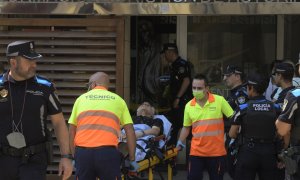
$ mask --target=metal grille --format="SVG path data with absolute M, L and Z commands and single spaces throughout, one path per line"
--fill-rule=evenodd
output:
M 55 19 L 51 18 L 47 19 L 29 18 L 24 19 L 10 18 L 3 18 L 3 21 L 0 20 L 1 29 L 0 34 L 0 61 L 6 70 L 8 67 L 5 53 L 7 44 L 16 40 L 34 40 L 36 45 L 36 51 L 40 53 L 44 56 L 38 63 L 37 74 L 45 76 L 55 84 L 63 109 L 65 119 L 68 120 L 74 103 L 77 97 L 86 91 L 85 85 L 88 81 L 90 75 L 98 71 L 103 71 L 110 75 L 111 79 L 110 90 L 115 91 L 119 94 L 123 95 L 123 80 L 122 76 L 123 68 L 123 30 L 124 20 L 121 18 L 96 18 L 90 19 L 86 18 L 76 19 L 72 18 L 66 19 L 59 18 Z M 54 135 L 53 136 L 55 141 L 54 146 L 54 160 L 51 166 L 48 167 L 48 173 L 57 173 L 57 166 L 60 159 L 58 145 Z M 49 120 L 48 126 L 51 130 L 52 126 Z

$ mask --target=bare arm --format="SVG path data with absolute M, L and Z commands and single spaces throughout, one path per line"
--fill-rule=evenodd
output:
M 232 125 L 229 132 L 229 136 L 232 138 L 236 138 L 237 137 L 240 126 L 241 125 Z
M 70 124 L 69 127 L 69 133 L 70 145 L 70 149 L 73 156 L 74 156 L 75 152 L 74 137 L 75 139 L 76 131 L 77 127 L 72 124 Z
M 160 128 L 156 126 L 154 126 L 150 129 L 146 130 L 144 130 L 144 135 L 141 131 L 137 131 L 135 132 L 136 136 L 137 139 L 144 136 L 151 135 L 158 136 L 160 132 Z
M 277 128 L 277 133 L 281 136 L 283 137 L 284 143 L 284 148 L 287 148 L 289 146 L 290 136 L 291 124 L 289 124 L 279 120 L 278 121 L 277 119 L 275 124 Z
M 178 97 L 182 97 L 183 95 L 186 91 L 190 83 L 190 79 L 187 77 L 184 78 L 179 91 L 177 94 Z
M 70 154 L 69 141 L 68 130 L 62 113 L 57 113 L 59 114 L 52 115 L 50 116 L 53 126 L 55 132 L 59 145 L 61 154 Z
M 133 161 L 135 160 L 135 156 L 136 142 L 136 138 L 135 133 L 133 127 L 133 125 L 131 124 L 127 124 L 122 128 L 124 128 L 126 135 L 128 148 L 129 154 L 129 160 Z
M 182 97 L 184 93 L 185 93 L 190 83 L 190 79 L 187 77 L 186 76 L 183 80 L 183 81 L 181 85 L 180 89 L 177 94 L 177 97 Z M 176 98 L 173 103 L 173 108 L 177 108 L 179 103 L 179 99 L 177 98 Z
M 289 124 L 279 120 L 276 120 L 276 124 L 275 122 L 277 129 L 277 131 L 279 135 L 284 137 L 285 136 L 289 134 L 291 129 L 291 124 Z
M 181 142 L 185 141 L 185 140 L 189 134 L 191 129 L 191 126 L 183 126 L 181 131 L 180 134 L 179 139 Z
M 57 113 L 59 114 L 52 115 L 50 116 L 55 132 L 59 145 L 60 149 L 60 153 L 63 155 L 70 154 L 69 139 L 67 126 L 62 113 Z M 62 179 L 67 179 L 71 176 L 73 168 L 72 164 L 70 159 L 66 158 L 61 158 L 61 160 L 59 164 L 59 176 L 63 175 Z

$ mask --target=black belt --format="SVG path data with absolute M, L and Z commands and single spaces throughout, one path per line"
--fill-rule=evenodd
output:
M 42 143 L 40 144 L 34 145 L 18 149 L 13 147 L 8 146 L 4 146 L 0 149 L 2 154 L 11 156 L 16 157 L 20 157 L 24 155 L 31 155 L 45 151 L 46 151 L 46 143 Z
M 243 138 L 243 142 L 246 143 L 252 142 L 253 143 L 267 144 L 271 144 L 274 143 L 274 139 L 267 139 L 253 138 Z
M 118 147 L 114 146 L 102 146 L 92 147 L 88 147 L 76 146 L 76 148 L 81 149 L 99 149 L 108 148 L 112 148 L 116 149 Z

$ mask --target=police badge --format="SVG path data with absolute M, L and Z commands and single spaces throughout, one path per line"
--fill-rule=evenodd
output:
M 0 96 L 3 98 L 7 97 L 8 93 L 9 92 L 5 89 L 2 89 L 0 92 Z
M 3 88 L 0 92 L 0 102 L 6 102 L 8 99 L 7 100 L 8 90 L 4 89 Z
M 237 98 L 238 104 L 244 104 L 246 100 L 245 97 L 242 96 Z

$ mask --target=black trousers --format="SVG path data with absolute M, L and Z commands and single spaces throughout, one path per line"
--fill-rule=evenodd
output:
M 0 155 L 0 179 L 7 180 L 45 180 L 46 178 L 47 162 L 47 154 L 46 152 L 42 152 L 30 156 L 27 162 L 25 163 L 22 162 L 22 157 L 14 157 L 6 155 Z
M 260 180 L 276 180 L 277 159 L 275 151 L 275 146 L 272 144 L 260 144 L 256 143 L 258 144 L 246 144 L 242 145 L 239 151 L 236 168 L 235 175 L 235 180 L 255 180 L 256 174 L 258 174 Z

